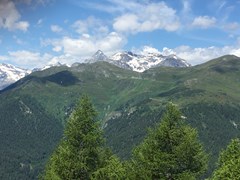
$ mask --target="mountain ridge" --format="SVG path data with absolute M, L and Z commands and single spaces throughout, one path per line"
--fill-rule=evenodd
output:
M 98 50 L 91 58 L 86 60 L 85 62 L 88 63 L 93 63 L 99 61 L 105 61 L 113 64 L 117 66 L 125 69 L 129 69 L 138 72 L 143 72 L 148 69 L 159 66 L 180 67 L 187 67 L 191 66 L 190 64 L 186 62 L 186 60 L 180 58 L 173 54 L 166 56 L 163 55 L 159 53 L 154 53 L 150 52 L 139 55 L 140 54 L 135 54 L 130 51 L 117 52 L 111 56 L 107 57 L 101 50 Z

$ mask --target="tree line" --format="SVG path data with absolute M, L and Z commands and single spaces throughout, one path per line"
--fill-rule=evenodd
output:
M 203 146 L 198 139 L 198 135 L 197 130 L 191 127 L 185 122 L 185 118 L 180 111 L 177 106 L 172 103 L 168 104 L 160 122 L 153 128 L 149 130 L 147 135 L 143 141 L 137 147 L 133 149 L 131 159 L 123 162 L 106 147 L 101 128 L 99 122 L 96 121 L 97 114 L 88 96 L 83 96 L 68 121 L 65 128 L 63 137 L 58 146 L 50 158 L 43 173 L 40 178 L 47 180 L 87 179 L 110 180 L 121 180 L 125 179 L 142 180 L 154 179 L 173 180 L 190 180 L 199 179 L 206 172 L 208 163 L 208 155 L 205 151 Z M 217 169 L 213 173 L 209 180 L 214 180 L 227 179 L 236 180 L 240 179 L 240 141 L 238 138 L 231 141 L 227 148 L 220 153 Z

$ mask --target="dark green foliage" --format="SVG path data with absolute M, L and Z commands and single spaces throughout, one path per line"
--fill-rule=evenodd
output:
M 223 147 L 226 147 L 230 140 L 235 137 L 239 135 L 239 129 L 233 124 L 236 123 L 237 127 L 239 123 L 238 119 L 240 116 L 239 106 L 232 106 L 227 104 L 209 103 L 199 103 L 197 104 L 193 104 L 189 105 L 183 109 L 184 114 L 188 117 L 188 122 L 194 127 L 198 129 L 199 136 L 201 140 L 204 144 L 207 151 L 211 154 L 209 157 L 209 167 L 208 171 L 207 176 L 210 176 L 211 172 L 216 168 L 215 164 L 216 164 L 218 158 L 219 152 Z
M 237 139 L 233 139 L 229 145 L 227 146 L 226 150 L 223 150 L 220 154 L 219 160 L 218 163 L 218 168 L 214 171 L 213 176 L 211 179 L 214 180 L 221 180 L 219 179 L 226 180 L 239 180 L 240 178 L 240 141 L 238 137 Z
M 33 98 L 29 96 L 24 96 L 20 97 L 12 98 L 14 99 L 9 98 L 7 103 L 0 103 L 0 144 L 0 180 L 17 179 L 21 179 L 26 180 L 35 179 L 41 171 L 48 158 L 49 154 L 51 154 L 62 135 L 63 128 L 60 122 L 55 118 L 45 111 L 43 107 Z
M 180 111 L 173 104 L 169 104 L 160 124 L 157 125 L 156 128 L 150 130 L 147 137 L 144 140 L 139 146 L 137 146 L 133 152 L 133 159 L 130 166 L 130 179 L 180 179 L 184 178 L 193 179 L 200 176 L 206 171 L 207 167 L 207 156 L 198 140 L 197 131 L 189 126 L 184 124 L 183 116 L 182 116 Z
M 45 175 L 44 179 L 49 179 L 47 180 L 56 179 L 90 179 L 91 175 L 100 165 L 100 156 L 101 148 L 103 144 L 103 140 L 100 129 L 97 122 L 95 122 L 96 112 L 90 102 L 88 97 L 84 96 L 81 100 L 79 105 L 78 105 L 67 123 L 66 128 L 64 132 L 64 136 L 61 141 L 57 149 L 51 157 L 46 169 Z

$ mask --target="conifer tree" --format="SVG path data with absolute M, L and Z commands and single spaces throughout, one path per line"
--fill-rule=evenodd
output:
M 59 145 L 51 157 L 48 164 L 47 164 L 44 176 L 44 179 L 50 180 L 54 180 L 79 179 L 83 179 L 85 180 L 90 179 L 92 173 L 98 169 L 101 163 L 101 154 L 103 143 L 102 133 L 96 120 L 96 112 L 93 107 L 88 97 L 84 96 L 80 101 L 74 112 L 72 114 L 68 122 L 67 122 L 63 137 Z
M 218 168 L 214 171 L 213 175 L 212 180 L 239 180 L 240 178 L 240 139 L 238 138 L 234 139 L 233 139 L 227 147 L 225 151 L 224 149 L 220 154 L 220 156 L 218 162 Z
M 134 149 L 133 153 L 133 157 L 131 161 L 128 165 L 128 177 L 131 179 L 187 179 L 189 180 L 194 179 L 204 173 L 207 168 L 207 155 L 204 151 L 202 146 L 198 139 L 197 131 L 184 123 L 184 118 L 179 110 L 176 106 L 171 103 L 169 103 L 161 121 L 155 128 L 150 130 L 147 136 L 141 144 Z
M 126 178 L 126 172 L 125 168 L 119 159 L 116 155 L 112 155 L 106 160 L 104 166 L 93 173 L 91 179 L 96 180 L 125 180 Z

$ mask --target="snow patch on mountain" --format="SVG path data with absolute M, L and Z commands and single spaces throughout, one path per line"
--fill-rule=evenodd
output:
M 4 64 L 0 64 L 0 90 L 3 89 L 13 83 L 22 78 L 31 73 L 31 70 L 28 70 L 16 67 L 12 65 L 3 63 Z
M 116 53 L 113 55 L 108 57 L 101 51 L 100 50 L 95 53 L 91 58 L 86 60 L 85 62 L 88 63 L 93 63 L 99 61 L 105 61 L 113 64 L 122 68 L 131 70 L 139 72 L 142 72 L 153 67 L 163 66 L 178 67 L 186 67 L 191 66 L 185 60 L 178 57 L 174 54 L 169 55 L 165 56 L 158 51 L 157 49 L 150 47 L 146 46 L 139 54 L 137 54 L 130 52 L 120 52 Z

